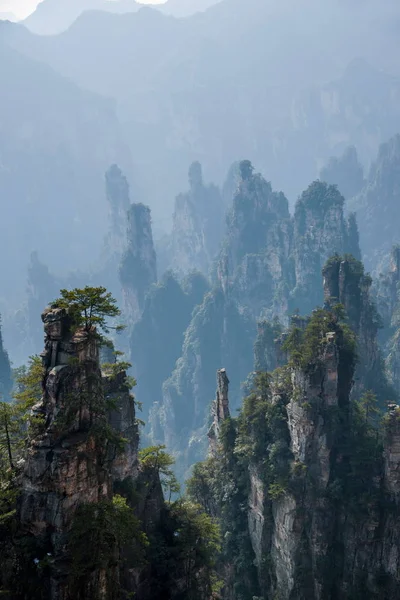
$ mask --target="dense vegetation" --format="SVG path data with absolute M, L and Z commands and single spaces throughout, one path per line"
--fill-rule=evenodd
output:
M 367 390 L 359 400 L 349 401 L 351 383 L 357 360 L 356 337 L 347 323 L 343 306 L 337 305 L 328 310 L 316 309 L 307 320 L 295 319 L 289 332 L 280 338 L 283 352 L 287 354 L 288 364 L 270 373 L 259 371 L 253 378 L 253 388 L 244 400 L 238 416 L 224 420 L 221 424 L 217 453 L 195 466 L 187 485 L 189 497 L 200 503 L 208 514 L 216 516 L 221 528 L 223 542 L 219 563 L 219 572 L 224 581 L 224 597 L 245 600 L 252 596 L 269 598 L 276 579 L 274 549 L 270 547 L 279 508 L 285 501 L 297 503 L 299 524 L 306 518 L 303 511 L 324 496 L 333 514 L 345 514 L 357 521 L 370 518 L 378 506 L 383 509 L 387 502 L 377 481 L 383 467 L 383 442 L 387 433 L 387 417 L 383 421 L 376 394 Z M 305 419 L 315 423 L 322 417 L 333 453 L 328 487 L 323 490 L 314 453 L 301 460 L 293 454 L 293 424 L 290 420 L 294 405 L 301 407 Z M 324 394 L 311 396 L 311 386 L 322 380 L 327 357 L 332 351 L 332 343 L 337 354 L 338 384 L 335 405 L 324 404 Z M 331 572 L 322 571 L 326 582 L 343 577 L 341 570 L 330 563 Z M 262 525 L 252 518 L 252 502 L 260 502 L 263 513 Z M 301 383 L 301 376 L 309 382 L 310 396 Z M 368 592 L 357 579 L 354 589 Z M 333 545 L 329 551 L 333 562 L 336 550 Z M 299 593 L 306 580 L 299 578 Z M 263 535 L 262 550 L 256 550 Z M 303 549 L 305 561 L 310 550 Z
M 80 353 L 89 349 L 89 363 L 79 353 L 63 367 L 69 373 L 58 393 L 61 408 L 53 420 L 46 405 L 48 378 L 54 373 L 45 358 L 31 357 L 29 364 L 15 372 L 13 401 L 0 403 L 0 523 L 3 564 L 0 570 L 0 593 L 6 598 L 27 598 L 41 600 L 51 597 L 51 578 L 60 577 L 58 562 L 60 551 L 54 538 L 36 534 L 34 524 L 29 528 L 21 515 L 19 507 L 28 463 L 32 474 L 40 445 L 53 438 L 52 448 L 61 449 L 60 441 L 70 439 L 69 460 L 73 460 L 75 449 L 74 435 L 79 434 L 81 443 L 88 439 L 87 453 L 92 453 L 99 473 L 115 460 L 127 460 L 127 452 L 137 452 L 136 424 L 125 439 L 114 427 L 110 415 L 126 410 L 130 413 L 135 402 L 129 388 L 136 382 L 125 374 L 129 364 L 119 360 L 103 365 L 103 377 L 89 346 L 104 344 L 106 340 L 102 332 L 108 333 L 112 327 L 108 320 L 120 315 L 115 301 L 105 289 L 87 287 L 70 291 L 62 290 L 61 297 L 53 302 L 51 311 L 64 311 L 67 329 L 60 328 L 61 336 L 67 335 L 67 349 L 75 342 Z M 67 588 L 72 598 L 91 600 L 105 597 L 109 600 L 131 597 L 132 591 L 129 570 L 133 566 L 146 582 L 142 598 L 187 598 L 193 600 L 208 598 L 219 585 L 214 573 L 215 556 L 219 549 L 219 531 L 214 521 L 200 506 L 180 498 L 180 488 L 172 469 L 175 460 L 160 446 L 141 449 L 137 457 L 136 476 L 133 470 L 127 479 L 117 482 L 112 495 L 103 495 L 96 501 L 89 497 L 76 505 L 70 525 L 65 524 L 62 533 L 65 538 L 63 557 L 68 571 Z M 79 381 L 79 390 L 73 393 L 73 380 Z M 78 489 L 63 493 L 75 495 Z

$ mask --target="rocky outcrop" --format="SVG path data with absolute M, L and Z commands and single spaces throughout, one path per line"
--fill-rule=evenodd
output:
M 162 402 L 153 406 L 150 418 L 153 439 L 166 444 L 177 456 L 177 472 L 182 479 L 186 478 L 189 467 L 205 456 L 207 451 L 206 436 L 209 404 L 215 393 L 213 383 L 216 365 L 225 364 L 227 372 L 231 373 L 231 403 L 234 409 L 240 405 L 241 394 L 240 386 L 247 373 L 252 370 L 252 349 L 255 332 L 255 326 L 244 315 L 240 314 L 234 302 L 227 299 L 221 289 L 215 289 L 206 294 L 202 304 L 194 309 L 191 321 L 185 333 L 181 357 L 177 360 L 173 373 L 164 383 Z
M 383 327 L 380 338 L 384 350 L 386 367 L 387 374 L 390 382 L 398 395 L 400 394 L 400 310 L 399 300 L 400 278 L 400 247 L 396 246 L 392 249 L 390 256 L 388 269 L 380 273 L 375 284 L 374 290 L 379 311 L 382 317 Z
M 229 381 L 225 369 L 221 369 L 217 371 L 217 387 L 216 398 L 213 403 L 212 408 L 212 412 L 213 422 L 208 433 L 210 453 L 217 456 L 217 444 L 219 436 L 221 423 L 226 419 L 230 417 L 228 391 L 229 393 Z
M 390 405 L 383 432 L 383 449 L 374 429 L 350 399 L 354 376 L 355 356 L 351 347 L 352 334 L 327 311 L 313 314 L 306 329 L 306 336 L 317 329 L 319 333 L 314 339 L 313 355 L 307 364 L 297 366 L 293 363 L 275 373 L 268 387 L 260 388 L 245 400 L 230 446 L 219 453 L 218 460 L 224 466 L 219 473 L 224 493 L 217 506 L 221 511 L 222 532 L 233 547 L 245 548 L 246 536 L 251 542 L 258 574 L 259 597 L 286 600 L 350 600 L 361 596 L 370 600 L 397 598 L 399 586 L 399 524 L 397 518 L 400 494 L 400 408 Z M 231 476 L 241 486 L 246 477 L 248 494 L 247 510 L 248 522 L 247 533 L 237 530 L 237 523 L 224 520 L 224 507 L 238 502 L 236 489 L 229 486 Z M 243 564 L 232 562 L 234 587 L 243 584 L 241 571 Z M 222 592 L 227 600 L 237 599 L 230 583 Z M 252 569 L 252 557 L 247 555 L 247 570 Z M 244 505 L 240 502 L 236 507 L 240 514 Z
M 348 224 L 344 218 L 344 199 L 335 187 L 318 181 L 311 184 L 296 203 L 294 219 L 294 234 L 293 249 L 295 269 L 295 287 L 291 293 L 291 308 L 300 310 L 303 314 L 307 314 L 317 306 L 322 304 L 322 290 L 320 284 L 320 273 L 327 259 L 335 254 L 355 253 L 355 258 L 359 258 L 357 229 L 353 216 Z
M 398 305 L 398 291 L 400 280 L 400 246 L 394 246 L 390 253 L 387 270 L 380 272 L 375 287 L 375 292 L 378 310 L 383 320 L 383 324 L 389 331 L 396 325 L 396 321 L 394 320 L 396 309 Z
M 324 290 L 325 302 L 326 306 L 332 306 L 336 303 L 343 305 L 351 328 L 356 335 L 359 358 L 356 371 L 353 395 L 358 396 L 365 390 L 372 390 L 384 401 L 395 397 L 387 381 L 381 352 L 378 345 L 377 335 L 381 324 L 381 320 L 371 296 L 371 290 L 372 280 L 370 276 L 365 274 L 362 263 L 353 259 L 336 256 L 331 258 L 323 268 Z
M 41 418 L 40 431 L 31 441 L 20 479 L 21 492 L 18 511 L 21 534 L 32 540 L 31 544 L 38 564 L 47 556 L 49 565 L 43 583 L 50 600 L 69 600 L 76 597 L 70 575 L 71 556 L 68 544 L 69 536 L 78 509 L 84 505 L 97 504 L 112 498 L 113 488 L 117 482 L 137 476 L 138 437 L 133 400 L 125 383 L 125 374 L 121 373 L 118 378 L 102 376 L 99 365 L 98 339 L 94 334 L 80 329 L 73 331 L 68 313 L 63 309 L 47 309 L 42 316 L 45 329 L 45 349 L 42 355 L 45 370 L 42 401 L 32 409 L 34 416 Z M 111 598 L 108 584 L 119 579 L 117 563 L 93 570 L 85 584 L 86 597 Z M 120 436 L 127 438 L 124 453 L 118 453 L 115 440 Z M 115 436 L 107 435 L 110 426 Z M 111 413 L 107 407 L 113 405 Z
M 293 270 L 289 259 L 291 240 L 291 224 L 287 200 L 283 194 L 273 191 L 271 185 L 259 174 L 254 174 L 254 169 L 249 161 L 242 161 L 239 166 L 240 172 L 240 179 L 233 201 L 233 207 L 227 219 L 227 231 L 217 268 L 217 279 L 225 294 L 247 309 L 256 320 L 266 310 L 285 312 L 285 296 L 281 293 L 284 288 L 293 285 Z
M 257 335 L 254 346 L 254 369 L 257 373 L 261 371 L 270 372 L 274 371 L 277 367 L 286 362 L 283 358 L 280 348 L 281 344 L 281 340 L 280 339 L 283 332 L 283 329 L 278 320 L 271 322 L 264 320 L 257 323 Z
M 217 272 L 219 281 L 225 293 L 233 297 L 252 314 L 254 318 L 279 316 L 285 320 L 288 312 L 298 309 L 305 315 L 323 302 L 323 293 L 320 280 L 320 272 L 327 259 L 335 253 L 351 254 L 359 258 L 358 228 L 354 215 L 350 215 L 347 221 L 344 215 L 344 199 L 335 187 L 319 181 L 313 182 L 297 201 L 293 218 L 289 216 L 288 203 L 283 193 L 273 192 L 270 184 L 258 174 L 254 174 L 252 164 L 243 160 L 239 167 L 241 176 L 233 202 L 233 208 L 228 219 L 228 229 L 223 250 L 220 256 Z
M 170 243 L 170 249 L 171 255 L 170 266 L 179 272 L 185 274 L 195 269 L 207 275 L 218 250 L 222 238 L 224 221 L 224 211 L 221 196 L 218 188 L 213 185 L 205 185 L 203 181 L 202 168 L 199 162 L 195 162 L 189 168 L 189 181 L 190 191 L 176 197 L 173 219 L 173 228 Z
M 190 464 L 189 455 L 200 459 L 205 450 L 203 437 L 209 402 L 214 393 L 210 383 L 217 368 L 223 363 L 230 374 L 232 407 L 238 407 L 242 393 L 241 384 L 253 368 L 250 357 L 254 340 L 257 334 L 257 323 L 278 318 L 286 326 L 290 313 L 298 309 L 304 314 L 323 304 L 323 290 L 320 274 L 325 260 L 336 252 L 347 253 L 350 248 L 358 255 L 358 239 L 356 222 L 353 215 L 348 222 L 344 216 L 344 200 L 335 187 L 319 182 L 313 183 L 297 202 L 294 218 L 289 215 L 288 201 L 283 194 L 273 191 L 270 183 L 256 173 L 250 161 L 242 161 L 238 166 L 239 178 L 233 200 L 233 206 L 227 221 L 227 231 L 213 276 L 213 288 L 193 314 L 185 335 L 182 351 L 171 376 L 164 382 L 162 402 L 155 407 L 151 420 L 154 439 L 164 441 Z M 256 345 L 256 368 L 272 370 L 285 361 L 284 356 L 279 356 L 279 346 L 273 349 L 266 330 L 259 327 Z
M 144 307 L 145 297 L 151 285 L 157 281 L 157 274 L 156 255 L 153 240 L 150 209 L 142 204 L 132 204 L 129 209 L 127 220 L 128 224 L 127 233 L 127 248 L 122 258 L 119 274 L 124 296 L 124 311 L 131 325 L 140 318 Z
M 106 253 L 116 253 L 120 256 L 125 251 L 126 245 L 126 229 L 127 215 L 130 205 L 130 195 L 128 182 L 125 176 L 119 167 L 114 164 L 107 171 L 105 175 L 106 197 L 108 202 L 109 212 L 109 233 L 106 242 Z

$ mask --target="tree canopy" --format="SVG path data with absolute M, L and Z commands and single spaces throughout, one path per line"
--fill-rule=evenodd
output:
M 118 331 L 123 329 L 122 325 L 112 326 L 110 320 L 114 319 L 121 314 L 116 302 L 111 293 L 107 291 L 105 287 L 93 287 L 87 286 L 84 288 L 76 288 L 72 290 L 62 289 L 59 298 L 52 302 L 51 306 L 54 308 L 63 308 L 67 309 L 71 317 L 76 328 L 82 328 L 88 332 L 92 332 L 96 329 L 108 334 L 111 329 Z

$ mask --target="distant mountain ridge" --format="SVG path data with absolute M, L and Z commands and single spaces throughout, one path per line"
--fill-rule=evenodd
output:
M 136 12 L 144 6 L 150 6 L 161 11 L 166 14 L 178 17 L 185 17 L 204 10 L 221 0 L 169 0 L 162 4 L 145 4 L 131 0 L 44 0 L 38 4 L 35 11 L 22 22 L 31 32 L 41 35 L 52 35 L 60 33 L 68 29 L 77 18 L 84 12 L 90 10 L 98 10 L 118 14 L 124 14 Z
M 110 12 L 120 12 L 125 13 L 139 11 L 140 5 L 134 0 L 120 0 L 116 1 L 106 0 L 66 0 L 44 0 L 38 4 L 35 11 L 23 21 L 25 26 L 34 33 L 42 35 L 52 35 L 60 33 L 65 30 L 84 12 L 88 10 L 104 10 Z
M 49 266 L 60 272 L 88 265 L 98 255 L 107 223 L 107 207 L 103 184 L 105 171 L 111 163 L 120 162 L 129 172 L 129 152 L 124 142 L 114 110 L 112 101 L 82 89 L 46 65 L 22 55 L 1 42 L 1 33 L 9 24 L 0 26 L 0 78 L 7 93 L 0 96 L 0 195 L 7 217 L 0 221 L 0 266 L 4 291 L 1 300 L 19 297 L 26 283 L 20 274 L 25 272 L 30 253 L 36 249 Z
M 393 28 L 396 16 L 400 16 L 400 6 L 389 4 L 379 10 L 373 2 L 353 3 L 307 0 L 300 4 L 286 0 L 223 0 L 205 11 L 184 19 L 176 19 L 148 6 L 124 16 L 100 11 L 87 11 L 78 18 L 68 30 L 57 36 L 34 36 L 21 27 L 10 42 L 19 51 L 47 63 L 83 88 L 114 99 L 141 180 L 140 187 L 146 190 L 155 219 L 171 219 L 173 200 L 185 183 L 188 164 L 198 160 L 203 165 L 205 179 L 220 184 L 231 164 L 243 155 L 249 157 L 275 186 L 284 190 L 292 203 L 331 155 L 339 155 L 349 144 L 358 147 L 362 164 L 368 165 L 375 155 L 378 145 L 400 129 L 398 49 L 400 40 Z

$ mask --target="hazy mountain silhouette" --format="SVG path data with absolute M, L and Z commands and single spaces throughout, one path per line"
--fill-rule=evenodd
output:
M 33 32 L 42 35 L 50 35 L 59 33 L 67 29 L 84 11 L 91 10 L 104 10 L 110 12 L 121 13 L 136 12 L 141 6 L 133 0 L 44 0 L 38 4 L 35 11 L 24 20 L 24 25 Z
M 206 10 L 213 5 L 221 1 L 222 0 L 167 0 L 166 3 L 154 6 L 166 14 L 170 14 L 177 17 L 186 17 L 196 13 L 197 12 L 201 12 Z
M 157 217 L 171 215 L 173 199 L 184 183 L 188 164 L 196 160 L 202 162 L 206 179 L 220 182 L 233 161 L 245 156 L 257 164 L 276 187 L 284 189 L 292 200 L 314 178 L 328 158 L 361 141 L 367 145 L 359 154 L 365 163 L 375 155 L 377 145 L 399 129 L 398 81 L 380 71 L 400 75 L 397 59 L 399 48 L 397 21 L 400 14 L 400 6 L 390 0 L 383 6 L 375 1 L 309 0 L 299 3 L 292 0 L 223 0 L 207 10 L 185 19 L 174 19 L 158 10 L 143 8 L 135 13 L 120 15 L 97 11 L 84 12 L 62 35 L 47 37 L 30 36 L 20 28 L 11 43 L 22 52 L 46 62 L 82 87 L 117 100 L 118 111 L 141 181 Z
M 120 14 L 124 14 L 138 11 L 144 5 L 132 0 L 43 0 L 37 7 L 35 11 L 24 20 L 24 25 L 32 32 L 43 35 L 51 35 L 60 33 L 68 29 L 77 18 L 84 12 L 90 10 L 100 10 L 111 13 Z M 178 17 L 186 17 L 198 12 L 203 11 L 221 0 L 169 0 L 163 4 L 155 4 L 154 8 L 158 9 L 166 14 Z
M 27 55 L 47 63 L 82 87 L 116 100 L 118 111 L 143 188 L 153 209 L 154 219 L 170 217 L 174 198 L 184 185 L 188 164 L 198 159 L 203 164 L 206 180 L 221 182 L 231 163 L 244 156 L 252 160 L 277 187 L 283 189 L 291 200 L 314 178 L 330 156 L 340 154 L 350 144 L 359 148 L 362 162 L 369 162 L 376 153 L 377 146 L 400 128 L 397 79 L 380 71 L 400 75 L 397 62 L 399 39 L 396 24 L 400 7 L 390 1 L 382 7 L 375 2 L 357 2 L 306 0 L 301 3 L 290 0 L 223 0 L 205 11 L 184 19 L 175 19 L 147 6 L 134 13 L 121 15 L 98 11 L 86 11 L 67 30 L 58 36 L 38 37 L 17 26 L 10 44 Z
M 75 84 L 56 73 L 49 67 L 26 57 L 0 42 L 0 78 L 4 92 L 0 96 L 0 197 L 7 217 L 0 220 L 0 269 L 3 285 L 8 297 L 17 297 L 24 288 L 26 267 L 31 251 L 36 250 L 46 263 L 59 272 L 86 265 L 98 255 L 107 220 L 107 209 L 103 182 L 105 169 L 114 162 L 127 165 L 129 153 L 123 142 L 112 101 L 106 100 L 91 92 L 83 91 Z

